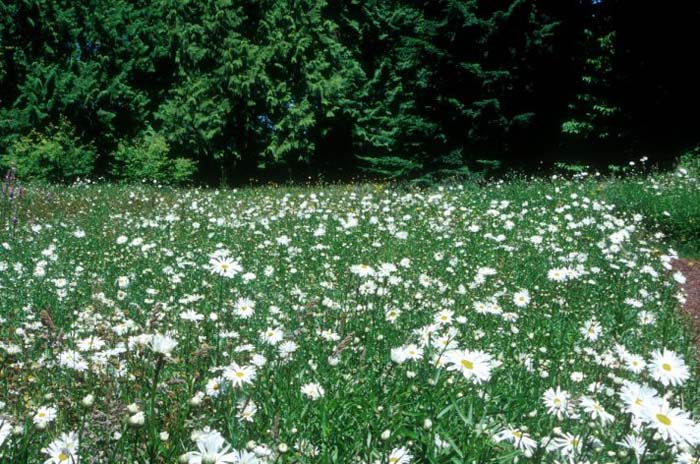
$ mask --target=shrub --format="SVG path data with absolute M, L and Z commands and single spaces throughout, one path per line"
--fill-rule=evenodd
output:
M 679 168 L 684 169 L 689 172 L 696 176 L 700 175 L 700 146 L 687 152 L 680 157 Z
M 196 169 L 196 165 L 192 160 L 180 157 L 176 158 L 170 158 L 170 148 L 167 141 L 163 136 L 152 131 L 148 130 L 130 144 L 120 143 L 117 150 L 113 154 L 112 174 L 121 180 L 132 182 L 147 180 L 167 184 L 183 184 L 191 181 Z
M 75 134 L 74 128 L 67 120 L 61 119 L 57 125 L 50 125 L 43 132 L 33 131 L 28 134 L 17 139 L 10 147 L 8 154 L 0 159 L 0 164 L 4 168 L 15 167 L 17 176 L 26 179 L 34 179 L 53 182 L 71 182 L 81 177 L 85 177 L 92 174 L 96 157 L 96 150 L 92 144 L 82 144 L 80 140 Z

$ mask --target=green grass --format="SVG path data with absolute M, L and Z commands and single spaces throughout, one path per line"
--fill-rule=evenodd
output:
M 635 195 L 636 181 L 617 186 L 586 179 L 513 181 L 476 189 L 401 190 L 381 185 L 223 190 L 176 190 L 102 185 L 29 189 L 22 202 L 17 228 L 4 227 L 0 250 L 0 402 L 0 430 L 15 430 L 0 446 L 1 462 L 42 462 L 50 457 L 41 451 L 64 433 L 76 432 L 81 462 L 175 462 L 185 453 L 198 450 L 191 434 L 210 426 L 235 450 L 252 452 L 260 462 L 393 462 L 388 457 L 412 457 L 412 462 L 509 462 L 529 456 L 529 462 L 632 462 L 634 453 L 618 442 L 637 435 L 647 446 L 642 462 L 670 462 L 682 454 L 678 436 L 695 441 L 697 431 L 686 423 L 678 435 L 655 437 L 654 421 L 630 414 L 620 396 L 625 384 L 646 384 L 675 407 L 674 425 L 699 418 L 698 366 L 687 330 L 677 311 L 678 286 L 662 265 L 669 260 L 666 245 L 646 230 L 646 219 L 608 201 Z M 676 385 L 663 384 L 656 369 L 632 369 L 630 353 L 649 363 L 665 348 L 684 361 L 671 361 L 673 371 L 689 370 Z M 446 352 L 461 349 L 484 354 L 482 381 L 453 369 Z M 234 363 L 255 369 L 255 379 L 239 386 L 227 379 L 218 390 L 206 389 Z M 230 279 L 209 269 L 210 255 L 221 249 L 243 269 Z M 571 402 L 556 417 L 542 397 L 556 387 L 568 392 Z M 168 334 L 178 343 L 168 357 L 149 346 L 149 335 Z M 57 417 L 42 430 L 32 421 L 40 406 L 56 407 Z M 280 330 L 288 354 L 261 336 L 275 327 Z M 318 382 L 325 394 L 313 400 L 302 392 L 302 386 Z M 647 399 L 647 415 L 661 414 L 661 400 Z M 71 367 L 67 358 L 78 351 L 86 369 Z M 465 357 L 464 372 L 480 366 L 473 352 Z M 585 402 L 594 400 L 614 421 L 605 420 Z M 251 317 L 242 317 L 235 308 L 255 304 Z M 568 456 L 567 437 L 576 436 L 579 444 Z M 240 413 L 254 405 L 257 412 L 246 421 Z M 201 315 L 199 322 L 183 319 L 182 314 Z M 82 403 L 87 394 L 95 397 L 93 405 Z M 530 302 L 519 299 L 527 289 Z M 417 359 L 402 359 L 407 351 Z
M 681 256 L 698 259 L 700 254 L 700 165 L 696 158 L 686 158 L 674 172 L 656 173 L 649 175 L 635 175 L 612 180 L 605 183 L 604 192 L 605 197 L 623 211 L 643 215 L 645 224 L 650 230 L 662 234 L 664 239 L 671 244 Z

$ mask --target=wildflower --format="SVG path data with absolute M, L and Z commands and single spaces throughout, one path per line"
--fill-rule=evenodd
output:
M 621 390 L 619 395 L 625 405 L 624 410 L 628 413 L 632 414 L 636 417 L 640 417 L 644 409 L 658 403 L 660 399 L 656 391 L 650 387 L 632 382 L 625 382 Z
M 557 282 L 562 282 L 566 280 L 567 280 L 567 274 L 565 270 L 563 269 L 556 268 L 554 269 L 549 270 L 547 275 L 548 279 Z
M 3 443 L 6 441 L 7 437 L 11 434 L 12 430 L 12 425 L 7 421 L 3 419 L 0 419 L 0 447 L 2 447 Z
M 251 384 L 256 377 L 256 369 L 252 366 L 240 366 L 235 362 L 233 362 L 223 370 L 223 377 L 230 381 L 234 387 L 240 387 L 247 383 Z
M 149 345 L 153 352 L 160 354 L 166 357 L 170 356 L 173 350 L 177 346 L 178 342 L 168 335 L 156 334 L 152 336 Z
M 295 351 L 299 348 L 296 342 L 289 340 L 291 341 L 286 341 L 280 344 L 278 348 L 280 355 L 281 359 L 290 359 Z
M 652 312 L 648 311 L 641 311 L 638 313 L 638 317 L 640 325 L 653 325 L 656 321 L 656 317 Z
M 607 412 L 599 402 L 591 398 L 585 397 L 580 398 L 580 404 L 587 414 L 588 413 L 593 420 L 599 419 L 602 425 L 604 426 L 614 421 L 614 416 Z
M 448 310 L 446 309 L 439 312 L 435 315 L 435 322 L 439 324 L 451 324 L 453 319 L 454 311 Z
M 579 454 L 583 446 L 583 442 L 580 436 L 567 433 L 563 433 L 559 432 L 557 437 L 550 440 L 546 448 L 549 451 L 559 451 L 564 456 Z
M 412 456 L 409 452 L 404 446 L 399 448 L 394 448 L 389 455 L 387 462 L 390 464 L 408 464 L 411 462 Z
M 242 266 L 236 261 L 230 258 L 223 256 L 217 257 L 211 257 L 209 264 L 210 264 L 209 269 L 211 273 L 224 277 L 228 278 L 232 278 L 243 270 Z
M 201 433 L 196 436 L 196 443 L 198 450 L 186 453 L 183 457 L 187 459 L 187 464 L 224 464 L 241 462 L 236 454 L 229 452 L 230 447 L 218 431 L 209 431 Z
M 194 322 L 198 322 L 204 320 L 204 315 L 190 309 L 190 310 L 183 311 L 180 315 L 180 318 L 186 321 Z
M 374 275 L 375 271 L 371 266 L 364 264 L 360 264 L 358 265 L 353 265 L 350 269 L 352 273 L 357 275 L 360 277 L 366 277 Z
M 224 389 L 224 382 L 225 380 L 223 376 L 219 376 L 209 380 L 206 385 L 205 388 L 206 395 L 213 398 L 219 396 Z
M 57 417 L 57 412 L 56 408 L 52 407 L 48 407 L 42 406 L 37 409 L 37 411 L 33 417 L 33 422 L 39 429 L 43 429 Z
M 414 344 L 409 344 L 403 349 L 405 358 L 413 361 L 423 359 L 423 349 Z
M 447 369 L 451 371 L 454 370 L 462 373 L 465 378 L 469 379 L 478 384 L 484 381 L 488 381 L 491 376 L 491 371 L 494 366 L 493 358 L 489 354 L 482 351 L 458 350 L 451 350 L 445 353 L 446 363 L 448 364 Z
M 268 327 L 267 329 L 260 334 L 261 340 L 268 344 L 275 345 L 280 342 L 283 338 L 283 332 L 278 328 L 272 328 Z
M 76 351 L 66 351 L 59 354 L 59 364 L 64 367 L 78 371 L 85 371 L 88 369 L 88 365 L 80 353 Z
M 570 394 L 566 391 L 557 386 L 556 389 L 551 388 L 545 391 L 543 395 L 543 400 L 548 411 L 548 413 L 555 415 L 560 420 L 565 416 L 569 415 L 571 406 L 570 401 Z
M 665 401 L 659 401 L 645 407 L 642 411 L 643 419 L 647 422 L 650 427 L 656 429 L 664 440 L 669 441 L 676 445 L 689 444 L 693 446 L 700 444 L 700 427 L 691 420 L 688 413 L 678 408 L 673 408 Z
M 385 315 L 385 319 L 390 322 L 393 323 L 397 320 L 401 313 L 401 311 L 397 309 L 390 309 L 386 311 Z
M 646 453 L 647 450 L 646 443 L 643 438 L 637 435 L 631 434 L 627 434 L 621 442 L 618 442 L 618 445 L 630 450 L 634 453 L 637 463 L 640 463 L 642 458 Z
M 234 313 L 238 316 L 244 319 L 250 318 L 254 313 L 255 306 L 255 302 L 247 298 L 241 298 L 237 300 L 235 306 Z
M 675 272 L 673 275 L 673 279 L 678 283 L 682 285 L 686 283 L 686 277 L 680 272 Z
M 301 388 L 301 392 L 313 400 L 317 400 L 325 395 L 325 391 L 321 385 L 317 383 L 313 382 L 305 384 Z
M 602 326 L 594 319 L 586 321 L 580 331 L 584 338 L 590 341 L 596 341 L 600 336 L 602 332 Z
M 625 368 L 636 374 L 638 374 L 642 372 L 646 366 L 646 363 L 643 357 L 638 355 L 632 354 L 628 354 L 624 356 Z
M 522 308 L 526 307 L 530 301 L 530 295 L 527 290 L 523 289 L 515 293 L 513 297 L 513 302 L 517 307 Z
M 238 410 L 237 417 L 243 421 L 252 422 L 254 417 L 258 410 L 257 406 L 252 400 L 248 399 L 242 398 L 237 403 Z
M 48 455 L 49 459 L 44 462 L 44 464 L 77 464 L 79 459 L 78 456 L 78 447 L 79 445 L 77 433 L 73 432 L 66 433 L 62 433 L 60 437 L 51 442 L 46 448 L 42 449 L 43 453 Z
M 651 354 L 652 359 L 648 367 L 649 372 L 654 379 L 666 386 L 670 385 L 675 386 L 682 385 L 690 376 L 689 371 L 683 360 L 674 352 L 664 349 L 663 352 L 656 350 Z
M 530 435 L 518 428 L 507 427 L 494 435 L 494 441 L 501 442 L 505 441 L 510 443 L 518 449 L 522 451 L 527 457 L 531 456 L 537 447 L 537 443 Z

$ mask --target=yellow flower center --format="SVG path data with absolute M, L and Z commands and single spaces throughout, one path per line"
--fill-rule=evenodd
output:
M 239 378 L 243 378 L 245 377 L 245 373 L 241 371 L 239 371 L 235 373 L 235 376 Z
M 513 436 L 514 436 L 519 439 L 522 438 L 523 433 L 519 431 L 515 430 L 516 431 L 512 431 Z
M 666 426 L 670 426 L 672 423 L 672 422 L 669 417 L 663 414 L 659 413 L 657 414 L 656 415 L 656 419 L 662 424 Z
M 560 398 L 554 398 L 553 403 L 556 406 L 560 406 L 562 401 L 561 400 Z
M 70 458 L 70 456 L 63 451 L 62 451 L 58 454 L 57 458 L 59 462 L 64 462 L 69 460 Z
M 461 364 L 464 368 L 469 370 L 473 370 L 474 366 L 472 362 L 468 360 L 464 359 L 462 361 L 461 359 Z
M 391 463 L 391 464 L 399 462 L 399 458 L 394 457 L 390 457 L 389 459 L 389 463 Z
M 668 372 L 670 372 L 672 370 L 672 366 L 671 365 L 667 363 L 663 363 L 661 367 L 662 367 L 662 369 Z

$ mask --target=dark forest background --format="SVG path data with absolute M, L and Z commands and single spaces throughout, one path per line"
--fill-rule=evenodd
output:
M 700 3 L 627 0 L 273 0 L 1 0 L 0 5 L 0 165 L 16 165 L 19 174 L 64 182 L 91 175 L 126 180 L 152 179 L 163 182 L 235 183 L 252 179 L 296 179 L 311 176 L 342 180 L 358 175 L 427 180 L 471 177 L 496 165 L 529 170 L 559 162 L 578 162 L 601 166 L 643 156 L 662 164 L 700 143 L 697 112 L 700 107 L 700 87 L 696 71 Z

